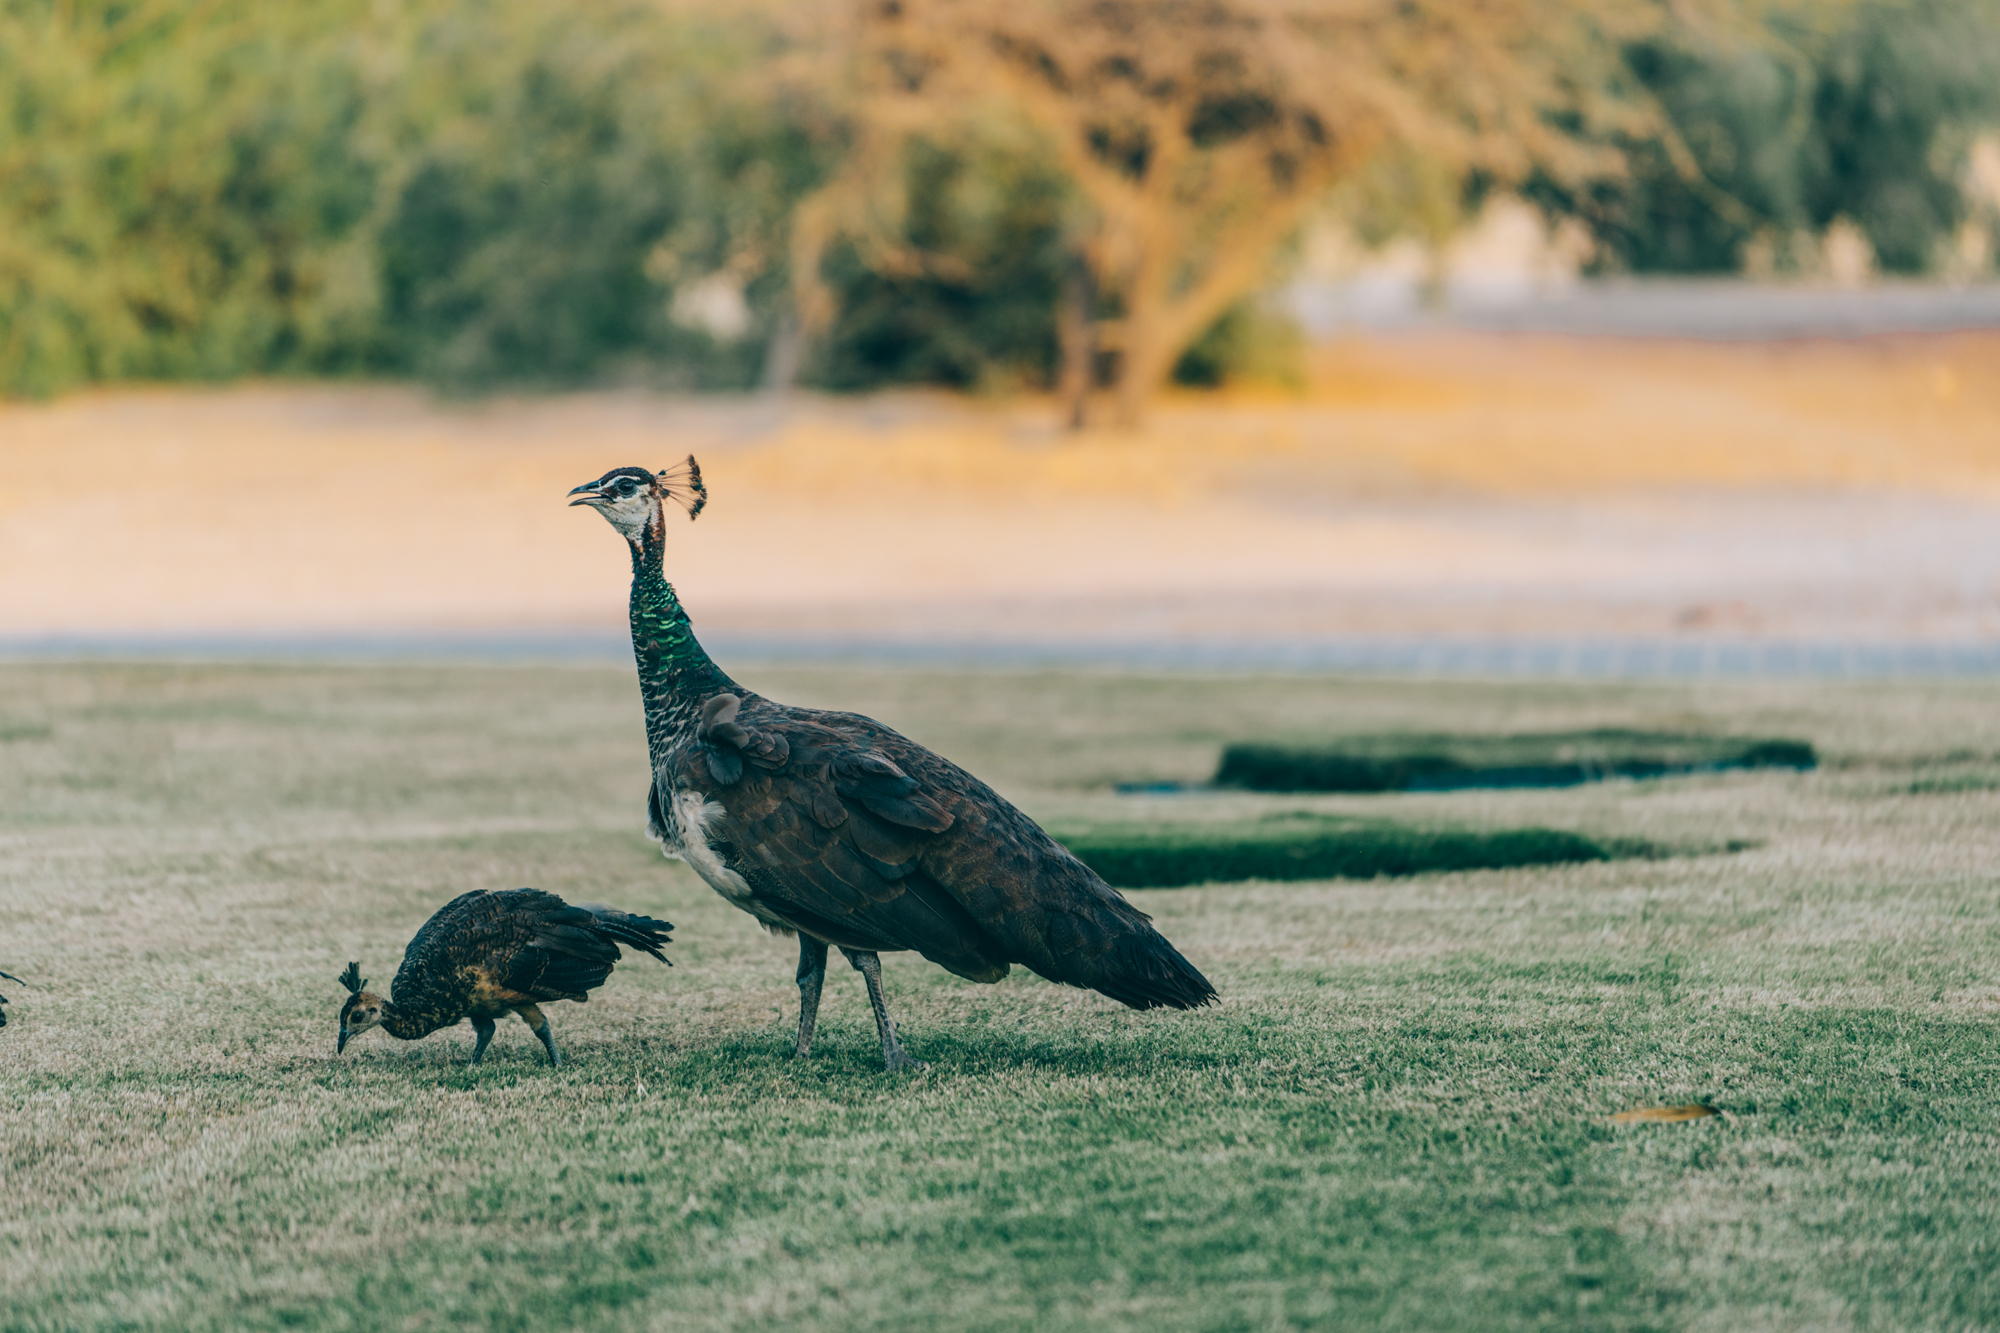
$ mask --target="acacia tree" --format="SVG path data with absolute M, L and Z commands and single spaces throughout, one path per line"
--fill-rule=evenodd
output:
M 1067 384 L 1087 386 L 1086 367 L 1108 351 L 1115 419 L 1134 424 L 1186 345 L 1265 279 L 1273 252 L 1331 186 L 1390 144 L 1508 179 L 1535 168 L 1565 177 L 1605 169 L 1601 131 L 1645 114 L 1619 64 L 1618 49 L 1655 20 L 1653 0 L 1007 0 L 855 0 L 843 43 L 855 142 L 845 169 L 800 211 L 793 262 L 801 312 L 809 329 L 829 315 L 831 298 L 817 285 L 818 257 L 832 235 L 849 234 L 888 267 L 931 263 L 893 241 L 894 189 L 902 145 L 915 135 L 942 138 L 985 117 L 1012 116 L 1034 127 L 1085 203 L 1072 240 L 1079 273 L 1063 324 Z
M 921 266 L 931 261 L 893 242 L 894 186 L 901 148 L 913 136 L 943 137 L 984 117 L 1015 116 L 1034 126 L 1085 202 L 1073 232 L 1078 279 L 1064 323 L 1066 383 L 1089 384 L 1083 368 L 1108 351 L 1116 421 L 1132 425 L 1187 345 L 1263 280 L 1274 250 L 1332 185 L 1390 143 L 1506 179 L 1536 167 L 1565 177 L 1605 169 L 1601 130 L 1645 118 L 1618 61 L 1619 46 L 1657 20 L 1650 0 L 1009 0 L 857 0 L 845 40 L 856 136 L 847 168 L 801 212 L 793 265 L 808 329 L 827 316 L 830 297 L 816 285 L 819 252 L 833 234 L 861 237 L 885 266 Z

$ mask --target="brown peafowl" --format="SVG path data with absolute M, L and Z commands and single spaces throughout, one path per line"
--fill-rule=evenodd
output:
M 707 500 L 693 457 L 671 472 L 622 467 L 571 491 L 572 504 L 594 506 L 629 543 L 633 570 L 630 615 L 650 751 L 649 832 L 725 898 L 778 933 L 798 936 L 801 1009 L 796 1055 L 808 1055 L 830 944 L 864 976 L 888 1068 L 922 1067 L 902 1051 L 884 1000 L 878 952 L 911 949 L 965 979 L 991 983 L 1019 962 L 1047 979 L 1098 991 L 1133 1008 L 1194 1008 L 1215 1000 L 1215 990 L 1133 906 L 1032 821 L 970 774 L 876 721 L 859 715 L 790 707 L 763 698 L 733 682 L 705 653 L 662 570 L 666 505 L 679 504 L 693 519 Z
M 554 894 L 525 887 L 507 891 L 471 891 L 452 900 L 431 917 L 410 942 L 388 999 L 368 991 L 355 962 L 339 978 L 350 994 L 341 1008 L 337 1055 L 352 1037 L 375 1026 L 402 1040 L 415 1040 L 470 1017 L 477 1038 L 470 1063 L 479 1064 L 496 1028 L 495 1019 L 511 1011 L 519 1015 L 541 1041 L 553 1066 L 562 1062 L 540 1004 L 556 1000 L 588 1001 L 588 992 L 605 983 L 625 944 L 668 963 L 659 946 L 668 943 L 672 924 L 597 905 L 570 906 Z
M 7 1001 L 5 996 L 0 996 L 0 1028 L 4 1028 L 7 1024 L 7 1019 L 4 1007 Z M 27 984 L 18 978 L 0 971 L 0 978 L 23 985 Z

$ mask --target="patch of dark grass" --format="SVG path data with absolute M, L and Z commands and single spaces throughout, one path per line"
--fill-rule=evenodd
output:
M 1110 884 L 1121 888 L 1164 887 L 1255 879 L 1286 880 L 1404 876 L 1435 872 L 1576 863 L 1673 854 L 1672 850 L 1642 840 L 1593 838 L 1572 831 L 1540 827 L 1488 830 L 1425 827 L 1392 821 L 1292 811 L 1245 824 L 1140 824 L 1101 826 L 1059 834 L 1065 845 Z
M 1505 736 L 1391 734 L 1349 737 L 1317 748 L 1246 743 L 1225 748 L 1215 779 L 1215 785 L 1266 791 L 1380 792 L 1453 790 L 1475 787 L 1555 787 L 1619 777 L 1640 778 L 1747 768 L 1811 769 L 1818 759 L 1810 742 L 1784 738 L 1724 737 L 1612 729 Z

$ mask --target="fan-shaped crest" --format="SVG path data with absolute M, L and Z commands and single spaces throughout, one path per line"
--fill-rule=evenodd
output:
M 707 504 L 707 493 L 699 466 L 691 453 L 684 462 L 657 474 L 657 479 L 666 495 L 684 508 L 692 522 Z
M 351 993 L 360 993 L 367 984 L 365 980 L 361 978 L 359 973 L 358 962 L 350 962 L 345 970 L 340 976 L 340 982 Z

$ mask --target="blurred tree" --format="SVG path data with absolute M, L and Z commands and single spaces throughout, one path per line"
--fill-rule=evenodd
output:
M 887 382 L 937 383 L 962 388 L 1003 388 L 1046 384 L 1058 363 L 1056 311 L 1064 271 L 1067 188 L 1035 146 L 987 126 L 945 143 L 917 138 L 904 146 L 892 216 L 871 232 L 841 237 L 826 253 L 818 273 L 831 299 L 830 311 L 806 371 L 815 384 L 849 391 Z
M 1675 271 L 1810 263 L 1829 223 L 1850 218 L 1889 270 L 1925 269 L 1965 214 L 1957 177 L 1975 131 L 2000 119 L 2000 0 L 1019 0 L 1006 7 L 966 0 L 743 0 L 724 11 L 697 0 L 121 0 L 116 5 L 0 0 L 0 394 L 47 393 L 87 381 L 277 373 L 411 373 L 444 385 L 588 382 L 619 374 L 706 388 L 788 380 L 799 370 L 799 318 L 815 333 L 804 373 L 824 386 L 1056 384 L 1079 407 L 1093 383 L 1111 383 L 1125 421 L 1166 376 L 1211 383 L 1261 359 L 1281 376 L 1287 340 L 1246 296 L 1269 278 L 1286 232 L 1336 184 L 1370 237 L 1415 233 L 1439 249 L 1484 187 L 1529 176 L 1545 205 L 1589 220 L 1606 266 Z
M 743 388 L 755 381 L 784 287 L 785 231 L 792 204 L 818 181 L 821 156 L 805 122 L 759 73 L 769 33 L 748 21 L 713 23 L 619 0 L 552 5 L 543 0 L 466 0 L 420 13 L 397 37 L 397 132 L 407 140 L 378 240 L 384 364 L 470 388 L 494 381 L 576 383 L 622 368 L 655 377 L 666 367 L 685 384 Z
M 826 154 L 809 109 L 775 94 L 764 72 L 779 46 L 761 15 L 713 20 L 643 0 L 418 0 L 402 4 L 139 0 L 117 6 L 0 0 L 0 393 L 46 393 L 93 380 L 347 371 L 410 373 L 460 388 L 505 381 L 573 384 L 628 367 L 708 386 L 752 383 L 786 294 L 787 219 L 797 198 L 818 183 Z M 679 300 L 692 287 L 737 303 L 742 317 L 715 319 L 715 302 Z
M 2000 5 L 1992 0 L 1904 0 L 1855 6 L 1788 4 L 1758 23 L 1688 25 L 1634 45 L 1629 63 L 1660 109 L 1660 132 L 1618 139 L 1627 170 L 1587 182 L 1534 181 L 1530 192 L 1550 211 L 1582 218 L 1598 240 L 1598 267 L 1646 272 L 1732 272 L 1740 269 L 1809 270 L 1819 263 L 1819 237 L 1839 218 L 1861 228 L 1883 269 L 1911 273 L 1929 270 L 1967 211 L 1962 173 L 1975 133 L 2000 121 Z
M 225 377 L 307 358 L 314 316 L 338 242 L 370 211 L 375 173 L 349 146 L 363 109 L 363 81 L 342 54 L 340 29 L 364 8 L 353 0 L 269 8 L 255 3 L 60 5 L 40 0 L 0 0 L 0 393 L 46 393 L 82 381 L 137 377 Z
M 1617 52 L 1657 16 L 1638 0 L 1343 0 L 1021 0 L 1003 7 L 980 0 L 856 0 L 849 66 L 858 140 L 842 174 L 802 210 L 794 274 L 808 326 L 825 326 L 835 311 L 819 267 L 833 236 L 880 232 L 869 202 L 900 179 L 902 145 L 914 137 L 936 137 L 968 117 L 1014 115 L 1036 128 L 1086 205 L 1069 224 L 1069 241 L 1090 281 L 1072 285 L 1073 299 L 1091 302 L 1095 340 L 1067 339 L 1072 359 L 1111 351 L 1116 418 L 1131 424 L 1189 344 L 1264 278 L 1271 254 L 1334 180 L 1357 169 L 1384 143 L 1421 144 L 1427 153 L 1497 174 L 1520 175 L 1534 162 L 1561 180 L 1603 163 L 1576 131 L 1633 124 Z
M 375 242 L 380 276 L 381 338 L 374 362 L 450 385 L 473 387 L 497 381 L 576 384 L 621 366 L 648 372 L 668 365 L 692 383 L 742 388 L 756 377 L 770 303 L 750 288 L 765 271 L 793 199 L 812 183 L 813 156 L 790 125 L 729 83 L 751 60 L 742 29 L 666 25 L 656 9 L 616 3 L 553 6 L 534 0 L 442 6 L 418 15 L 396 38 L 396 132 L 408 140 Z M 676 293 L 699 284 L 711 295 L 706 320 L 701 302 L 675 304 Z M 737 317 L 715 314 L 714 299 L 739 303 Z

